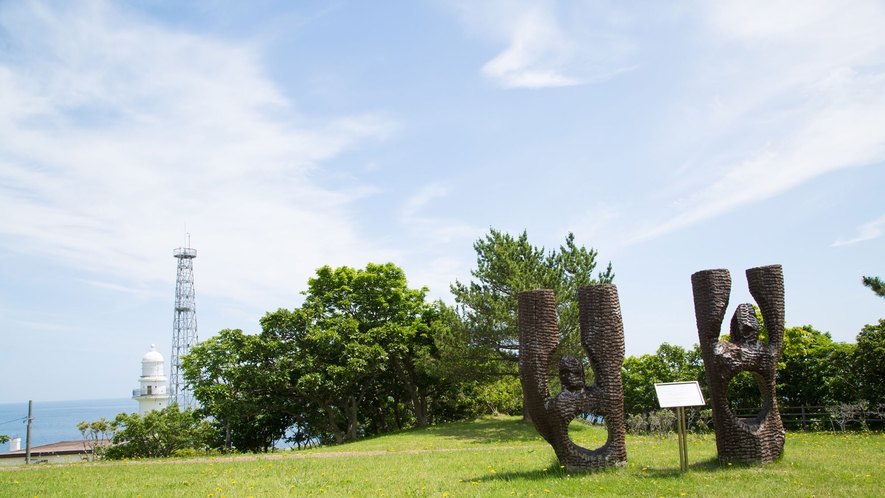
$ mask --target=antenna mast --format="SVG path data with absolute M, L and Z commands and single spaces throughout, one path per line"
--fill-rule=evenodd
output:
M 187 354 L 192 346 L 198 342 L 196 317 L 195 312 L 195 300 L 193 266 L 193 261 L 197 255 L 196 249 L 190 248 L 190 234 L 187 233 L 187 247 L 174 249 L 173 256 L 178 259 L 173 330 L 170 388 L 170 402 L 177 402 L 180 409 L 186 409 L 195 405 L 192 393 L 187 388 L 181 369 L 181 357 Z

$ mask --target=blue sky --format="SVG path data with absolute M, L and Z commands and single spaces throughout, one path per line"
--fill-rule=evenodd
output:
M 689 275 L 705 268 L 729 268 L 735 282 L 730 306 L 751 301 L 742 272 L 749 267 L 778 263 L 784 265 L 788 325 L 810 324 L 850 343 L 863 326 L 885 316 L 885 302 L 860 285 L 861 275 L 885 275 L 882 256 L 885 227 L 885 5 L 875 1 L 557 2 L 553 1 L 283 2 L 175 2 L 152 0 L 117 3 L 98 1 L 7 1 L 0 3 L 0 376 L 0 402 L 126 397 L 137 384 L 141 357 L 153 342 L 169 359 L 175 272 L 172 249 L 184 243 L 185 224 L 198 254 L 195 267 L 199 336 L 205 339 L 224 327 L 256 332 L 264 312 L 298 306 L 307 280 L 317 267 L 392 261 L 404 268 L 413 287 L 429 286 L 432 297 L 451 301 L 449 283 L 468 280 L 476 259 L 471 244 L 491 227 L 515 234 L 527 229 L 532 244 L 558 247 L 569 231 L 614 266 L 624 317 L 628 355 L 651 353 L 663 342 L 689 346 L 697 341 Z

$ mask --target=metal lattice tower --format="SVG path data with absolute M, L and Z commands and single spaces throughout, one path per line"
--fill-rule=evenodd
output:
M 180 409 L 194 407 L 193 395 L 187 387 L 181 371 L 181 357 L 187 354 L 192 346 L 198 342 L 195 308 L 195 300 L 193 266 L 193 261 L 196 257 L 197 253 L 195 249 L 189 247 L 183 248 L 173 249 L 173 256 L 178 259 L 173 330 L 170 387 L 170 402 L 177 402 Z

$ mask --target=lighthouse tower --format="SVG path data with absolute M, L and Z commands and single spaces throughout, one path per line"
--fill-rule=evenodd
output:
M 164 374 L 164 360 L 162 355 L 156 351 L 154 343 L 152 343 L 150 351 L 143 356 L 142 363 L 142 375 L 139 380 L 141 388 L 133 390 L 133 399 L 139 402 L 139 414 L 144 414 L 152 410 L 161 410 L 169 405 L 169 396 L 166 391 L 166 385 L 167 379 Z

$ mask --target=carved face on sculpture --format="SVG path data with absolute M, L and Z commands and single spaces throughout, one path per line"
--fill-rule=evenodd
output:
M 585 386 L 585 378 L 582 364 L 579 359 L 573 356 L 563 356 L 560 362 L 559 377 L 563 390 L 575 391 L 582 390 Z
M 616 287 L 610 283 L 579 287 L 577 292 L 582 348 L 587 355 L 596 383 L 592 386 L 586 385 L 583 361 L 575 356 L 563 356 L 559 362 L 559 378 L 562 389 L 554 398 L 549 395 L 548 377 L 560 336 L 557 320 L 555 296 L 553 290 L 543 289 L 520 292 L 518 296 L 519 350 L 519 370 L 527 411 L 537 431 L 553 448 L 562 466 L 569 471 L 597 471 L 609 466 L 621 466 L 626 464 L 626 448 L 624 432 L 622 368 L 624 356 L 623 328 Z M 604 417 L 608 437 L 602 446 L 591 450 L 578 445 L 570 438 L 569 423 L 586 412 Z
M 735 311 L 730 326 L 730 337 L 733 342 L 744 343 L 748 343 L 758 341 L 759 337 L 759 324 L 753 306 L 749 304 L 740 304 Z
M 739 304 L 731 321 L 728 341 L 720 340 L 721 327 L 731 289 L 731 276 L 726 269 L 705 270 L 693 274 L 691 278 L 700 343 L 708 385 L 716 437 L 716 445 L 720 461 L 736 461 L 762 463 L 771 463 L 782 455 L 786 435 L 777 405 L 777 364 L 782 352 L 784 333 L 784 301 L 783 272 L 780 265 L 770 265 L 746 270 L 748 287 L 765 319 L 766 337 L 764 341 L 759 338 L 760 326 L 753 304 Z M 727 396 L 729 383 L 738 372 L 749 372 L 755 377 L 763 403 L 755 417 L 736 417 Z

